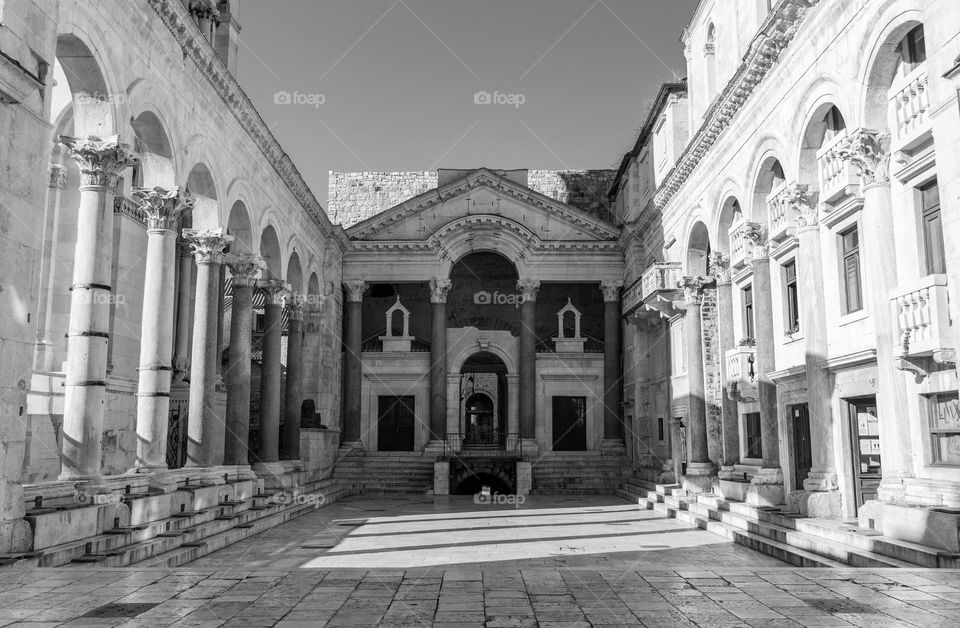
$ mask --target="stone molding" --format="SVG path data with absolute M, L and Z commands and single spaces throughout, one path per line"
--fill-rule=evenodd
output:
M 619 234 L 617 228 L 608 224 L 586 212 L 561 203 L 500 176 L 484 167 L 463 178 L 417 196 L 374 218 L 353 227 L 348 232 L 351 238 L 361 240 L 368 239 L 380 232 L 405 220 L 473 190 L 483 187 L 494 191 L 499 195 L 543 211 L 550 215 L 558 217 L 601 240 L 615 240 Z
M 266 267 L 265 261 L 261 256 L 253 254 L 233 254 L 225 257 L 224 261 L 230 269 L 233 285 L 250 287 L 255 286 L 257 282 L 257 278 Z
M 149 4 L 169 30 L 181 48 L 185 59 L 190 58 L 218 94 L 226 107 L 235 117 L 241 126 L 248 134 L 320 231 L 324 238 L 333 238 L 340 246 L 341 250 L 349 249 L 350 244 L 345 232 L 331 224 L 324 210 L 301 176 L 290 158 L 284 151 L 245 93 L 212 46 L 201 34 L 188 9 L 180 0 L 148 0 Z
M 440 241 L 429 240 L 425 241 L 380 240 L 367 240 L 365 241 L 355 241 L 351 243 L 352 252 L 387 253 L 391 252 L 414 253 L 426 253 L 439 254 L 444 250 Z M 616 241 L 595 242 L 591 241 L 551 241 L 545 242 L 536 238 L 530 250 L 537 253 L 620 253 L 620 247 Z
M 783 51 L 790 43 L 805 20 L 809 11 L 819 4 L 821 0 L 783 0 L 768 19 L 760 33 L 753 39 L 737 71 L 706 113 L 703 123 L 678 159 L 676 164 L 654 195 L 654 206 L 661 211 L 685 182 L 756 89 L 779 60 Z
M 84 138 L 61 135 L 59 139 L 66 149 L 69 156 L 77 162 L 80 168 L 80 187 L 93 186 L 112 188 L 116 187 L 120 174 L 127 168 L 137 163 L 138 157 L 127 144 L 121 142 L 118 135 L 102 138 L 91 136 Z
M 369 286 L 364 280 L 352 280 L 350 281 L 344 281 L 343 284 L 347 293 L 347 301 L 357 303 L 362 302 L 363 297 Z
M 708 272 L 717 285 L 728 285 L 732 283 L 732 271 L 730 267 L 730 260 L 729 255 L 719 251 L 713 251 L 708 258 Z
M 541 283 L 539 280 L 529 279 L 520 279 L 517 283 L 517 289 L 521 292 L 524 302 L 528 301 L 535 302 L 537 298 Z
M 620 291 L 623 286 L 623 281 L 619 280 L 613 281 L 610 280 L 600 281 L 600 287 L 603 294 L 604 302 L 618 302 L 620 298 Z
M 848 134 L 837 148 L 837 153 L 842 160 L 851 162 L 858 169 L 863 188 L 889 183 L 890 171 L 890 134 L 862 129 L 858 129 Z
M 194 205 L 194 200 L 185 189 L 175 187 L 168 189 L 157 186 L 153 188 L 147 188 L 137 187 L 132 190 L 132 196 L 139 204 L 140 209 L 146 216 L 148 230 L 159 230 L 174 231 L 182 214 L 191 210 Z
M 225 249 L 231 244 L 235 237 L 225 234 L 222 228 L 203 230 L 184 229 L 182 235 L 189 242 L 197 264 L 222 263 Z
M 452 287 L 452 282 L 450 279 L 438 278 L 434 277 L 429 282 L 431 294 L 431 303 L 446 303 L 448 294 Z

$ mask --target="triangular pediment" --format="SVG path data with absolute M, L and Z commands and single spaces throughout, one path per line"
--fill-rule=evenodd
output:
M 481 168 L 408 200 L 349 228 L 347 232 L 352 241 L 427 241 L 451 229 L 452 225 L 476 225 L 481 228 L 490 221 L 479 220 L 480 216 L 489 216 L 504 224 L 519 225 L 541 241 L 590 242 L 615 241 L 621 232 L 619 228 L 585 211 L 557 201 L 486 168 Z

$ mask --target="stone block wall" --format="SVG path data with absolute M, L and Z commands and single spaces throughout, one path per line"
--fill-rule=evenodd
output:
M 720 371 L 721 349 L 719 339 L 717 292 L 716 287 L 705 290 L 701 314 L 706 399 L 708 446 L 709 459 L 718 465 L 722 459 L 723 451 L 722 421 L 721 410 L 723 389 Z
M 346 228 L 375 216 L 407 200 L 437 187 L 439 175 L 434 171 L 408 172 L 359 172 L 351 173 L 329 172 L 328 211 L 332 222 Z M 606 194 L 617 172 L 610 170 L 528 170 L 527 175 L 527 184 L 529 188 L 548 197 L 610 220 L 611 215 Z

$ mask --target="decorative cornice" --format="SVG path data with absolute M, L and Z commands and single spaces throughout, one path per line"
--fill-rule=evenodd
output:
M 449 279 L 435 277 L 430 280 L 431 303 L 446 303 L 447 297 L 449 292 L 452 287 L 452 281 Z
M 132 196 L 139 204 L 140 209 L 146 216 L 148 230 L 174 230 L 183 213 L 191 210 L 194 205 L 194 200 L 187 191 L 176 187 L 167 189 L 159 187 L 147 188 L 137 187 L 132 190 Z
M 705 115 L 703 123 L 678 159 L 676 164 L 654 196 L 654 205 L 661 211 L 685 182 L 746 102 L 780 58 L 781 54 L 793 39 L 810 10 L 819 4 L 820 0 L 783 0 L 753 41 L 737 71 Z
M 149 4 L 167 27 L 181 48 L 185 59 L 190 58 L 218 94 L 228 110 L 235 116 L 241 126 L 249 135 L 324 237 L 336 240 L 343 251 L 349 247 L 349 240 L 342 228 L 334 227 L 330 222 L 324 210 L 302 177 L 290 158 L 284 151 L 265 123 L 248 97 L 210 44 L 205 39 L 181 0 L 148 0 Z
M 138 159 L 127 144 L 123 143 L 117 135 L 103 138 L 92 136 L 84 138 L 60 135 L 59 140 L 67 150 L 68 155 L 78 163 L 80 168 L 80 185 L 112 188 L 116 187 L 120 174 L 127 168 L 137 163 Z
M 351 241 L 351 252 L 358 253 L 431 253 L 438 254 L 442 249 L 439 242 L 429 240 L 425 241 L 379 240 Z M 535 245 L 530 247 L 533 253 L 565 253 L 569 252 L 586 253 L 617 253 L 621 250 L 617 242 L 611 241 L 598 242 L 594 241 L 541 241 L 537 238 Z

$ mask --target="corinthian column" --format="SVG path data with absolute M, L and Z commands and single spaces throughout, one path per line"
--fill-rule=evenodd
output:
M 288 460 L 300 460 L 300 440 L 302 392 L 302 362 L 304 306 L 307 299 L 300 293 L 291 293 L 287 299 L 288 322 L 287 365 L 286 375 L 284 437 L 281 459 Z
M 153 189 L 137 188 L 133 193 L 148 221 L 148 234 L 142 316 L 137 413 L 137 468 L 146 469 L 167 469 L 166 454 L 170 388 L 173 333 L 176 227 L 182 213 L 192 208 L 193 200 L 178 188 L 168 189 L 158 187 Z
M 135 163 L 136 158 L 117 136 L 102 139 L 94 137 L 80 138 L 61 136 L 61 141 L 70 155 L 80 166 L 80 197 L 67 348 L 61 480 L 95 479 L 100 476 L 102 426 L 104 416 L 111 291 L 112 252 L 113 248 L 112 199 L 118 179 L 123 170 Z
M 706 417 L 706 397 L 703 356 L 702 319 L 702 306 L 705 288 L 713 283 L 710 277 L 684 277 L 680 285 L 684 293 L 683 310 L 683 327 L 687 360 L 688 398 L 687 437 L 690 456 L 682 484 L 685 489 L 692 492 L 709 492 L 712 487 L 712 476 L 715 469 L 709 459 Z
M 364 281 L 349 281 L 344 283 L 347 294 L 345 331 L 344 384 L 344 400 L 343 437 L 344 443 L 360 444 L 361 436 L 360 426 L 361 422 L 362 334 L 361 320 L 362 314 L 362 300 L 368 286 Z
M 623 281 L 603 281 L 601 285 L 604 301 L 604 441 L 622 443 L 624 435 L 620 404 L 622 389 L 621 347 L 620 292 Z
M 222 418 L 217 415 L 215 407 L 217 344 L 219 270 L 225 249 L 235 238 L 224 234 L 222 228 L 212 230 L 184 230 L 183 235 L 191 244 L 197 264 L 197 276 L 189 404 L 187 465 L 197 467 L 217 466 L 222 463 L 224 451 L 224 424 Z
M 445 438 L 447 418 L 447 396 L 446 329 L 447 325 L 446 306 L 447 297 L 452 285 L 451 280 L 442 278 L 434 278 L 430 280 L 431 301 L 432 307 L 430 389 L 430 440 L 440 440 Z
M 181 382 L 189 378 L 190 321 L 191 317 L 190 305 L 193 294 L 193 263 L 190 243 L 182 239 L 179 246 L 177 301 L 174 359 L 173 364 L 176 381 Z
M 519 347 L 519 403 L 520 435 L 522 439 L 536 439 L 536 434 L 536 323 L 536 300 L 540 286 L 540 280 L 522 279 L 516 285 L 522 296 Z
M 228 355 L 226 417 L 224 464 L 244 466 L 249 464 L 249 448 L 248 444 L 250 409 L 251 365 L 251 340 L 253 313 L 252 306 L 253 287 L 265 264 L 263 259 L 256 255 L 232 255 L 226 260 L 232 276 L 232 294 L 230 342 Z
M 260 415 L 260 445 L 258 454 L 259 462 L 268 465 L 279 461 L 279 439 L 281 387 L 281 333 L 283 308 L 290 292 L 290 285 L 280 281 L 261 282 L 260 286 L 266 295 L 261 368 Z M 273 473 L 277 469 L 267 466 L 266 471 Z
M 779 430 L 776 385 L 768 375 L 775 370 L 775 343 L 773 329 L 773 317 L 769 246 L 766 228 L 756 223 L 748 223 L 745 236 L 752 247 L 753 289 L 755 309 L 756 344 L 756 365 L 761 425 L 762 464 L 760 470 L 754 475 L 747 497 L 751 505 L 775 505 L 784 503 L 783 478 L 779 456 Z
M 717 294 L 720 376 L 722 384 L 726 384 L 728 376 L 726 360 L 726 352 L 734 347 L 733 309 L 732 294 L 732 281 L 728 255 L 720 252 L 713 252 L 709 260 L 711 275 L 716 283 Z M 723 448 L 720 475 L 723 479 L 727 473 L 730 478 L 735 473 L 734 466 L 740 462 L 740 450 L 738 404 L 726 394 L 721 394 L 721 416 L 723 435 Z
M 914 476 L 912 452 L 905 376 L 896 370 L 897 327 L 889 297 L 891 291 L 897 287 L 896 251 L 889 174 L 889 134 L 860 129 L 851 133 L 839 147 L 840 157 L 854 164 L 859 169 L 864 199 L 861 234 L 864 260 L 863 269 L 876 338 L 877 366 L 877 410 L 881 433 L 881 460 L 882 478 L 878 493 L 882 501 L 895 502 L 904 500 L 903 480 Z
M 48 169 L 47 191 L 44 218 L 44 239 L 40 275 L 40 299 L 37 324 L 38 334 L 35 358 L 35 368 L 41 371 L 50 372 L 55 370 L 54 363 L 55 354 L 51 328 L 57 271 L 58 266 L 56 257 L 58 247 L 60 215 L 60 202 L 62 191 L 66 187 L 67 177 L 66 168 L 62 165 L 61 146 L 55 143 Z

